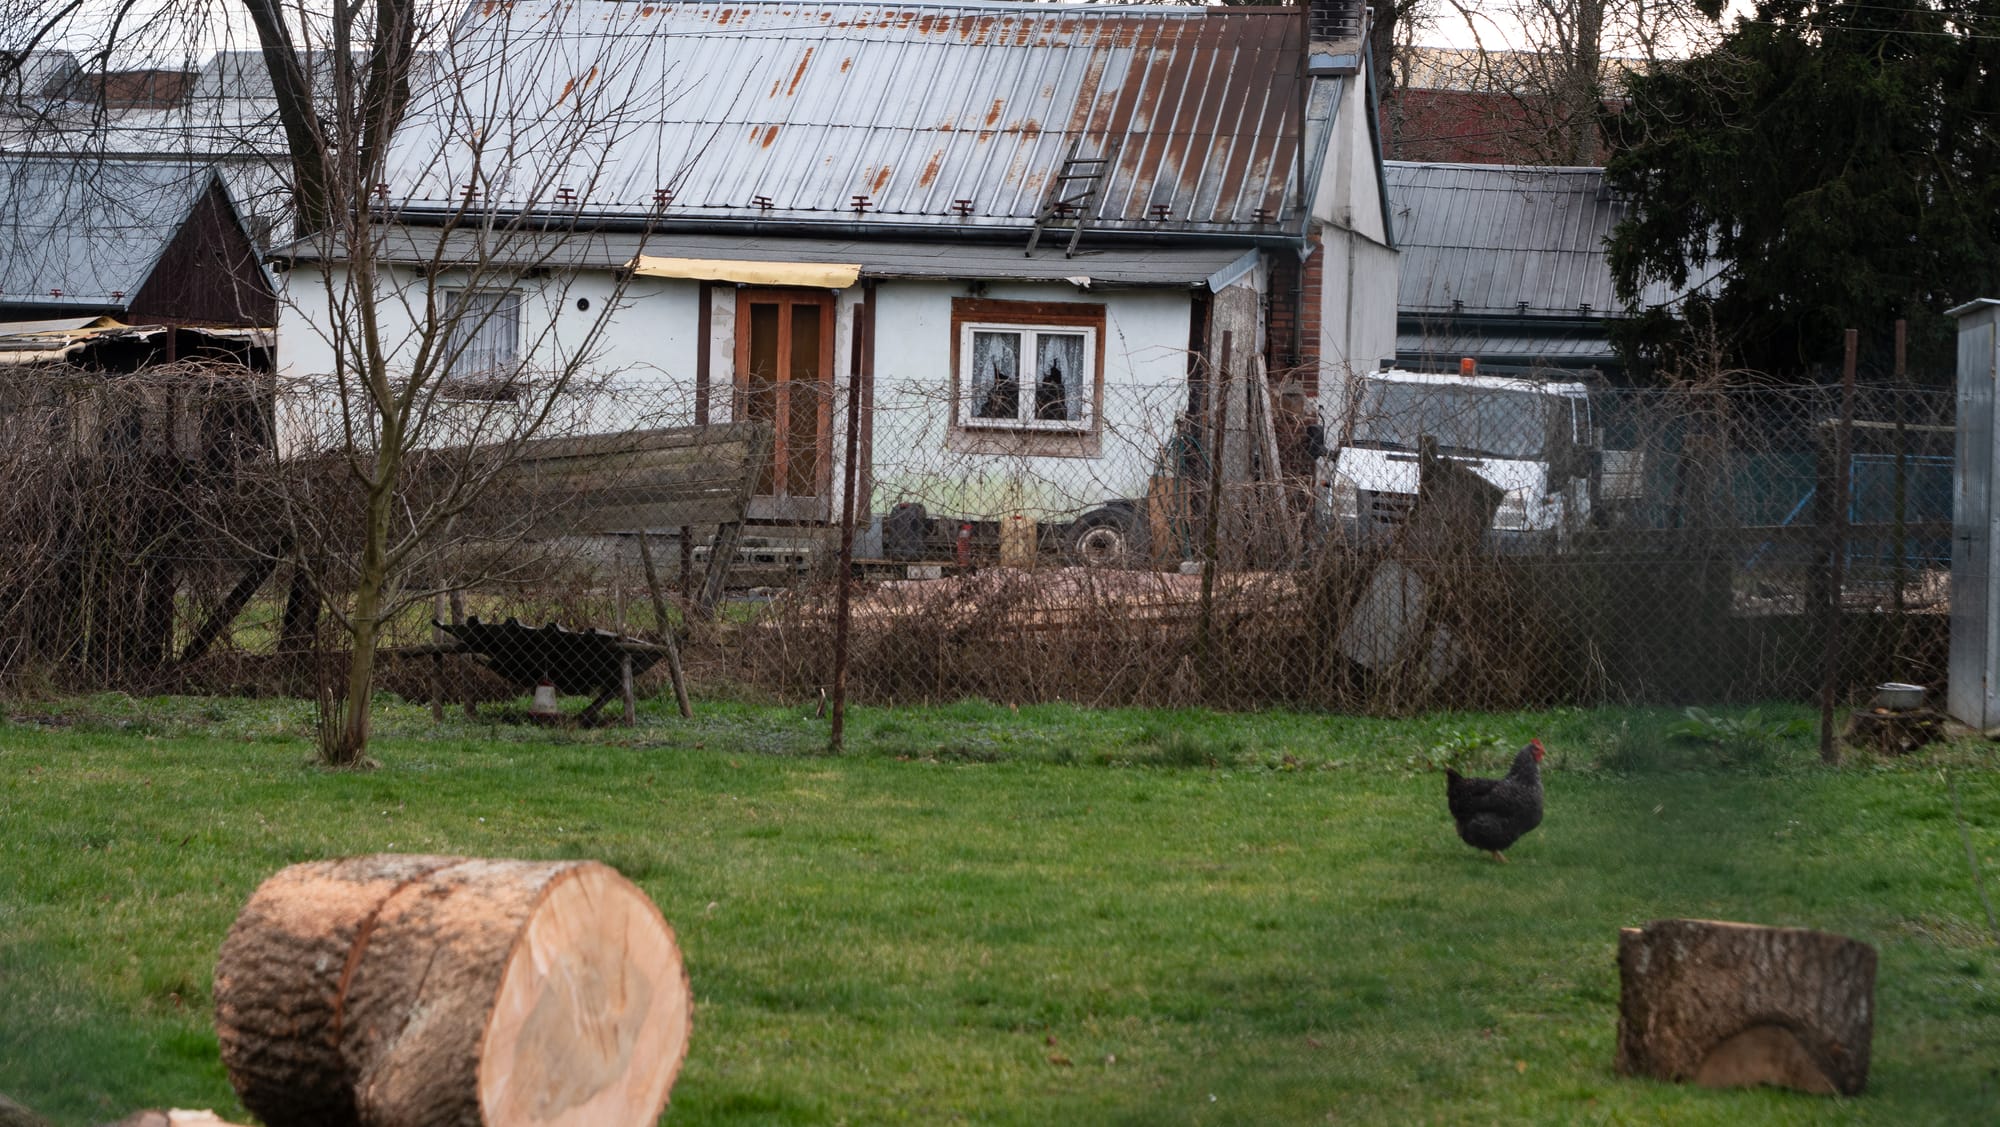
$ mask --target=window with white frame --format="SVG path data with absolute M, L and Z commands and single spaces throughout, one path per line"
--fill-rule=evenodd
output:
M 962 321 L 959 326 L 958 423 L 964 427 L 1083 433 L 1093 428 L 1096 397 L 1097 328 L 1080 325 Z
M 518 398 L 521 324 L 521 294 L 512 290 L 451 289 L 441 293 L 446 322 L 442 343 L 443 376 L 439 388 L 439 396 L 450 399 L 512 401 Z

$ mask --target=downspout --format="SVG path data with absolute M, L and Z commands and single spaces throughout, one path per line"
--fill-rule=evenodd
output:
M 1313 201 L 1307 198 L 1307 162 L 1309 157 L 1307 120 L 1311 63 L 1311 3 L 1303 2 L 1298 5 L 1301 34 L 1301 47 L 1295 91 L 1297 123 L 1297 153 L 1295 163 L 1295 184 L 1300 206 L 1306 213 L 1305 238 L 1309 240 L 1312 221 Z
M 1384 229 L 1384 244 L 1391 250 L 1398 250 L 1393 227 L 1393 215 L 1389 201 L 1380 132 L 1378 92 L 1373 81 L 1372 38 L 1364 32 L 1362 43 L 1363 59 L 1362 74 L 1366 76 L 1367 88 L 1368 127 L 1373 149 L 1379 201 Z

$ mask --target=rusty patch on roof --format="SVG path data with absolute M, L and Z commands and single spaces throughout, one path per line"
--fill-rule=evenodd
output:
M 469 79 L 490 120 L 507 123 L 523 89 L 546 107 L 552 91 L 579 97 L 590 62 L 647 56 L 646 66 L 605 65 L 588 88 L 622 104 L 652 105 L 659 73 L 673 73 L 686 96 L 667 112 L 647 111 L 613 148 L 611 181 L 648 184 L 660 152 L 694 153 L 682 182 L 686 199 L 743 199 L 783 182 L 787 213 L 845 213 L 851 194 L 869 193 L 875 209 L 918 223 L 947 216 L 942 195 L 978 200 L 978 209 L 948 220 L 1014 227 L 1030 219 L 1072 143 L 1080 155 L 1119 154 L 1093 223 L 1154 231 L 1154 206 L 1167 204 L 1176 223 L 1268 233 L 1272 220 L 1251 221 L 1260 208 L 1287 225 L 1303 213 L 1297 162 L 1306 143 L 1319 160 L 1327 111 L 1352 83 L 1315 79 L 1302 84 L 1306 30 L 1296 8 L 1047 8 L 972 0 L 953 4 L 878 5 L 870 0 L 700 5 L 645 0 L 476 0 L 493 19 L 465 21 L 453 38 L 455 55 L 493 58 L 494 79 Z M 393 182 L 412 199 L 451 201 L 458 190 L 433 155 L 464 143 L 447 128 L 448 106 L 431 127 L 405 125 Z M 575 45 L 575 72 L 536 68 L 523 36 Z M 810 103 L 809 130 L 782 126 L 796 116 L 738 95 L 747 88 Z M 718 124 L 752 142 L 733 157 L 699 155 Z M 843 41 L 835 72 L 812 75 L 810 63 L 833 37 Z M 614 191 L 591 199 L 592 209 L 644 204 Z M 868 90 L 861 99 L 837 96 L 854 81 Z M 494 132 L 524 133 L 533 115 Z M 1299 119 L 1310 91 L 1311 130 Z M 943 118 L 920 107 L 950 108 Z
M 598 74 L 598 67 L 593 66 L 590 70 L 580 81 L 573 77 L 567 80 L 557 99 L 558 103 L 566 99 L 574 91 L 591 86 Z
M 811 60 L 815 51 L 814 47 L 808 47 L 805 52 L 792 76 L 790 83 L 786 90 L 787 96 L 794 96 Z

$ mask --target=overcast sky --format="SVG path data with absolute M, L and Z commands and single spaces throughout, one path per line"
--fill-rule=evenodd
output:
M 219 48 L 255 48 L 256 38 L 238 0 L 140 0 L 125 20 L 124 50 L 113 66 L 176 65 L 188 58 L 201 59 Z M 1418 37 L 1423 45 L 1468 48 L 1482 45 L 1488 49 L 1523 49 L 1533 46 L 1511 14 L 1515 1 L 1475 2 L 1458 9 L 1447 3 L 1439 4 L 1440 14 Z M 57 45 L 81 52 L 95 48 L 116 8 L 115 0 L 87 0 L 88 10 L 98 13 L 75 24 Z M 40 17 L 64 0 L 0 0 L 0 29 L 26 29 L 40 24 Z M 459 6 L 456 0 L 440 0 L 440 16 Z M 1747 0 L 1731 0 L 1731 11 L 1747 11 Z M 0 46 L 9 46 L 5 30 L 0 30 Z

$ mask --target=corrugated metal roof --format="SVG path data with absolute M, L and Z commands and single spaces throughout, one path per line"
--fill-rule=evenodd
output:
M 1397 352 L 1398 361 L 1455 361 L 1462 357 L 1474 357 L 1495 362 L 1546 363 L 1555 366 L 1610 366 L 1619 363 L 1619 356 L 1602 329 L 1580 325 L 1568 328 L 1552 327 L 1546 332 L 1487 330 L 1473 328 L 1433 331 L 1398 331 Z
M 216 174 L 208 165 L 160 161 L 65 160 L 0 156 L 0 303 L 89 308 L 124 307 L 136 294 Z
M 611 0 L 522 0 L 474 4 L 455 30 L 446 65 L 456 77 L 411 114 L 397 136 L 388 174 L 392 193 L 412 208 L 450 208 L 476 183 L 478 206 L 509 210 L 527 205 L 646 217 L 667 191 L 666 219 L 853 222 L 862 196 L 865 222 L 893 226 L 1027 228 L 1074 144 L 1086 158 L 1115 153 L 1116 168 L 1094 211 L 1093 227 L 1136 231 L 1272 235 L 1303 225 L 1297 174 L 1306 91 L 1300 10 L 994 3 L 748 2 L 661 4 Z
M 1399 310 L 1411 312 L 1577 316 L 1582 305 L 1598 316 L 1622 315 L 1605 254 L 1605 241 L 1627 208 L 1605 188 L 1602 169 L 1384 162 L 1400 250 Z M 1653 285 L 1640 295 L 1643 305 L 1669 305 L 1681 295 L 1667 286 Z
M 1025 257 L 1017 245 L 862 239 L 816 239 L 748 234 L 611 233 L 523 232 L 500 239 L 474 231 L 400 227 L 386 232 L 376 252 L 381 261 L 421 264 L 483 261 L 497 267 L 614 268 L 629 264 L 638 255 L 761 262 L 859 263 L 863 278 L 1059 281 L 1086 277 L 1092 285 L 1194 285 L 1232 264 L 1244 253 L 1240 247 L 1086 246 L 1067 259 L 1058 251 Z M 308 240 L 277 252 L 308 261 L 326 252 Z

